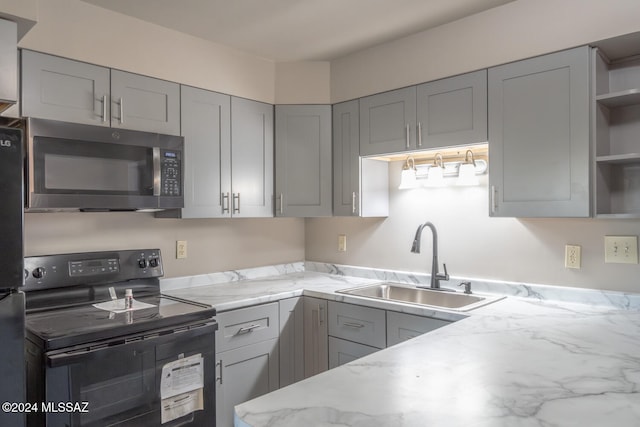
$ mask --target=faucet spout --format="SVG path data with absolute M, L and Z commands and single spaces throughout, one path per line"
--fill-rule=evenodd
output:
M 428 227 L 432 233 L 432 265 L 430 281 L 430 287 L 433 289 L 440 289 L 440 281 L 446 281 L 450 279 L 447 271 L 446 264 L 443 264 L 444 274 L 438 273 L 438 268 L 439 264 L 438 259 L 438 252 L 437 231 L 433 223 L 429 222 L 426 222 L 418 227 L 412 246 L 411 251 L 413 253 L 420 253 L 420 244 L 422 232 L 425 227 Z

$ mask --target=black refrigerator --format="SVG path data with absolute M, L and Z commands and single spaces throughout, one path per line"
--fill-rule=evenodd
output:
M 0 427 L 25 426 L 25 419 L 18 404 L 26 401 L 24 342 L 25 324 L 25 305 L 24 294 L 19 290 L 24 282 L 23 242 L 23 221 L 24 217 L 23 190 L 24 183 L 23 167 L 24 163 L 23 154 L 22 131 L 18 129 L 0 127 L 0 403 L 3 407 L 0 411 Z M 12 406 L 7 406 L 6 402 L 17 404 Z

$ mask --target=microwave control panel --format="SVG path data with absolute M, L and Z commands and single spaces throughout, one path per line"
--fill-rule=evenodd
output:
M 161 150 L 161 196 L 181 196 L 181 191 L 182 187 L 181 183 L 182 177 L 180 151 L 168 150 Z

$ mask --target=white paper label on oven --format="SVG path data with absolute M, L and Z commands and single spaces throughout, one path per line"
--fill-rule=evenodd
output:
M 203 389 L 199 387 L 199 389 L 180 394 L 166 399 L 162 399 L 161 404 L 162 408 L 161 413 L 161 423 L 163 424 L 194 412 L 203 409 Z
M 201 388 L 204 386 L 203 367 L 204 361 L 201 354 L 197 354 L 188 357 L 179 359 L 173 362 L 165 364 L 162 369 L 162 375 L 160 391 L 160 398 L 164 399 Z

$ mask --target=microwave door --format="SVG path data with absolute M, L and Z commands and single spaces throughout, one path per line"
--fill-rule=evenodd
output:
M 153 148 L 141 146 L 99 142 L 89 142 L 46 137 L 33 137 L 33 181 L 30 208 L 56 208 L 123 209 L 158 208 L 158 198 L 154 193 L 157 179 Z

